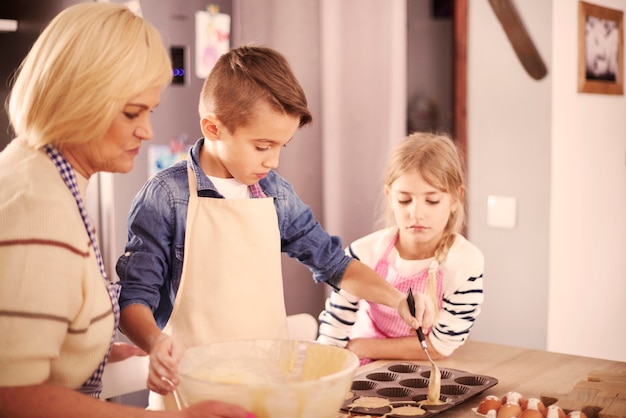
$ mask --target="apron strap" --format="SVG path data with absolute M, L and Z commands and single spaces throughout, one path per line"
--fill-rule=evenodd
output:
M 116 330 L 119 324 L 120 313 L 119 302 L 120 285 L 109 281 L 106 273 L 102 256 L 96 239 L 95 230 L 92 225 L 78 187 L 77 182 L 73 168 L 65 158 L 52 145 L 46 145 L 44 148 L 48 156 L 52 160 L 68 188 L 73 195 L 92 245 L 97 259 L 101 275 L 106 285 L 111 302 L 115 320 L 111 341 L 104 358 L 98 367 L 79 389 L 80 392 L 99 399 L 102 388 L 102 375 L 114 341 Z

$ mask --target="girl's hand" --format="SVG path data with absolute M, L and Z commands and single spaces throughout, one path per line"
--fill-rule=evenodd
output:
M 163 395 L 173 391 L 172 385 L 178 385 L 179 381 L 177 377 L 178 366 L 183 354 L 184 350 L 181 344 L 176 342 L 173 338 L 166 334 L 162 334 L 155 343 L 150 353 L 150 362 L 147 386 L 150 390 Z
M 115 342 L 112 346 L 108 361 L 110 363 L 122 361 L 130 357 L 135 356 L 146 356 L 147 354 L 145 351 L 138 347 L 124 342 Z

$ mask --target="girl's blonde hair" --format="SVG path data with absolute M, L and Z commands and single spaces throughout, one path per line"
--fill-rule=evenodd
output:
M 15 135 L 24 138 L 33 148 L 40 148 L 50 143 L 59 148 L 68 143 L 82 143 L 101 138 L 106 132 L 116 115 L 130 99 L 153 87 L 165 87 L 172 79 L 171 64 L 159 33 L 152 25 L 119 3 L 80 3 L 67 8 L 55 17 L 43 31 L 20 66 L 7 102 L 7 110 Z
M 435 250 L 434 260 L 429 270 L 429 276 L 427 292 L 432 296 L 436 309 L 439 305 L 436 296 L 436 275 L 438 267 L 445 259 L 454 241 L 456 234 L 462 231 L 465 221 L 465 167 L 460 151 L 451 138 L 446 135 L 420 132 L 411 134 L 401 141 L 393 150 L 388 160 L 384 180 L 384 185 L 389 188 L 397 178 L 407 172 L 418 171 L 425 181 L 433 187 L 450 195 L 453 202 L 457 202 L 456 210 L 452 211 L 443 232 L 442 237 Z M 388 225 L 393 218 L 390 209 L 388 209 Z

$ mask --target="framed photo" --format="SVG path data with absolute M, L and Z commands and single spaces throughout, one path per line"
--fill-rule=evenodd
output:
M 623 11 L 608 8 L 581 1 L 579 1 L 578 54 L 578 91 L 586 93 L 611 94 L 624 95 L 623 81 L 624 77 Z

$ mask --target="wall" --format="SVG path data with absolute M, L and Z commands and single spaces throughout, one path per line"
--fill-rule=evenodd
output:
M 484 251 L 487 261 L 485 285 L 486 301 L 472 338 L 540 349 L 626 361 L 626 330 L 621 323 L 623 298 L 626 293 L 625 225 L 626 189 L 624 170 L 624 144 L 626 136 L 625 97 L 576 93 L 578 1 L 572 0 L 547 2 L 543 0 L 515 1 L 518 10 L 548 67 L 548 77 L 538 82 L 528 78 L 514 55 L 486 0 L 474 0 L 469 3 L 468 61 L 468 121 L 470 213 L 469 236 Z M 517 225 L 513 230 L 486 227 L 486 199 L 492 193 L 517 198 Z M 593 3 L 625 10 L 625 0 L 604 0 Z
M 553 1 L 553 70 L 555 74 L 552 89 L 552 150 L 550 216 L 550 275 L 547 349 L 626 361 L 626 328 L 623 323 L 624 313 L 622 308 L 626 294 L 626 178 L 625 159 L 626 137 L 626 96 L 611 96 L 576 92 L 577 49 L 575 40 L 577 36 L 577 1 Z M 593 0 L 593 4 L 626 11 L 626 0 Z
M 469 211 L 468 236 L 484 253 L 486 260 L 484 276 L 485 300 L 482 313 L 473 331 L 473 338 L 489 341 L 534 348 L 546 348 L 549 265 L 549 239 L 551 88 L 553 76 L 551 62 L 551 3 L 544 0 L 531 0 L 514 2 L 549 71 L 548 76 L 538 82 L 527 75 L 517 58 L 498 20 L 486 0 L 469 1 L 468 18 L 468 100 L 467 104 L 468 132 L 468 201 Z M 517 216 L 515 229 L 495 229 L 487 226 L 487 199 L 490 194 L 514 197 L 517 201 Z

